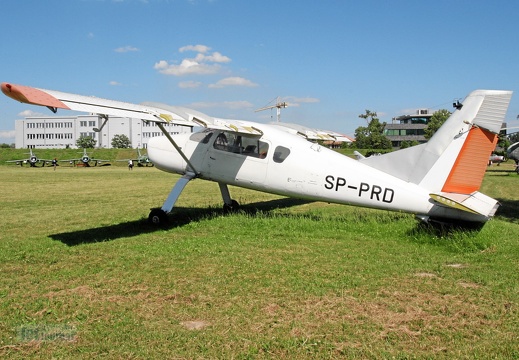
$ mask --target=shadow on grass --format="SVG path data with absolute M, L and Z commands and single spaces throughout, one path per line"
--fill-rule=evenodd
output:
M 209 219 L 224 215 L 224 211 L 220 208 L 211 207 L 205 208 L 188 208 L 176 207 L 169 216 L 169 221 L 167 225 L 161 226 L 156 226 L 148 223 L 147 218 L 112 225 L 82 230 L 49 235 L 49 237 L 70 246 L 93 243 L 111 241 L 116 239 L 167 230 L 179 227 L 205 219 Z M 282 208 L 287 208 L 309 203 L 312 201 L 288 198 L 283 198 L 269 201 L 242 205 L 239 210 L 248 214 L 253 215 L 259 212 L 266 212 Z
M 519 200 L 497 199 L 501 205 L 496 212 L 496 216 L 512 222 L 519 222 Z

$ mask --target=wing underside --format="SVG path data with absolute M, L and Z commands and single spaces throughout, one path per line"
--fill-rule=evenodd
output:
M 108 116 L 135 118 L 158 123 L 171 123 L 189 127 L 199 126 L 237 132 L 246 134 L 261 135 L 262 132 L 245 121 L 217 119 L 192 109 L 156 103 L 150 103 L 136 104 L 63 92 L 7 83 L 1 83 L 1 89 L 4 94 L 19 102 L 47 107 L 55 112 L 59 109 L 71 110 Z

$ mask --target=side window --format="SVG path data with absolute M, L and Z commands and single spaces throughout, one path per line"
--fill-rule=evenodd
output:
M 282 163 L 289 155 L 290 153 L 290 149 L 287 148 L 282 146 L 277 146 L 274 152 L 273 158 L 274 162 L 278 163 Z
M 222 132 L 217 135 L 213 145 L 215 149 L 242 155 L 260 158 L 265 158 L 267 155 L 269 147 L 268 143 L 259 140 L 259 137 L 255 136 L 250 136 L 229 132 Z

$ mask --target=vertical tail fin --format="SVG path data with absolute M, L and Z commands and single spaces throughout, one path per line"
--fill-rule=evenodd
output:
M 436 155 L 436 161 L 429 163 L 430 169 L 420 178 L 415 178 L 416 183 L 432 191 L 438 191 L 468 194 L 479 190 L 487 165 L 489 156 L 495 147 L 508 107 L 513 92 L 507 91 L 477 90 L 468 95 L 463 102 L 463 107 L 453 113 L 441 128 L 428 142 L 424 152 L 430 152 Z
M 479 189 L 484 175 L 489 156 L 497 141 L 497 137 L 506 114 L 512 93 L 511 91 L 486 90 L 476 90 L 468 95 L 464 100 L 461 107 L 457 109 L 427 143 L 380 156 L 359 160 L 364 163 L 401 179 L 421 186 L 432 192 L 448 192 L 469 194 Z

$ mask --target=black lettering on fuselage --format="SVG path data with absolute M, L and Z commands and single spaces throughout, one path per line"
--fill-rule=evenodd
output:
M 374 197 L 376 197 L 376 200 L 379 201 L 380 201 L 379 195 L 382 193 L 382 189 L 381 187 L 377 185 L 373 185 L 372 188 L 370 198 L 371 199 L 373 200 Z
M 337 177 L 337 178 L 336 182 L 334 176 L 330 175 L 328 175 L 327 177 L 326 175 L 325 182 L 326 180 L 325 188 L 330 190 L 335 188 L 335 191 L 338 191 L 340 187 L 342 187 L 346 185 L 346 179 L 345 179 L 341 177 Z
M 371 185 L 362 181 L 359 186 L 350 185 L 346 186 L 347 182 L 345 178 L 341 177 L 334 177 L 333 175 L 329 175 L 325 177 L 325 182 L 324 187 L 329 190 L 333 190 L 337 192 L 342 188 L 356 190 L 358 197 L 368 197 L 372 200 L 381 201 L 387 203 L 393 202 L 394 198 L 394 190 L 390 188 L 384 188 L 378 185 Z
M 384 193 L 382 199 L 383 202 L 390 203 L 393 201 L 394 195 L 394 190 L 393 190 L 389 188 L 385 188 Z
M 325 177 L 326 184 L 324 185 L 326 189 L 331 190 L 329 189 L 333 189 L 334 185 L 333 183 L 334 179 L 335 178 L 331 175 L 329 175 Z
M 359 189 L 358 196 L 361 197 L 363 192 L 368 192 L 370 188 L 369 184 L 362 182 L 360 185 Z

